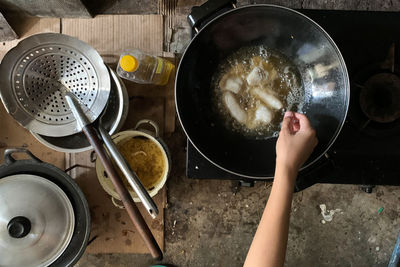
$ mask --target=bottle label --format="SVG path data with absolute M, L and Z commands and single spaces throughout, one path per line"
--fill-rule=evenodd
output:
M 160 74 L 162 69 L 163 61 L 161 58 L 157 58 L 158 62 L 157 63 L 156 74 Z

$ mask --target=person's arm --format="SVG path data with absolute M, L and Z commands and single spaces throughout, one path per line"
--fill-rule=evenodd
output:
M 294 186 L 298 171 L 305 162 L 318 142 L 314 131 L 305 115 L 291 112 L 286 112 L 284 118 L 281 131 L 276 146 L 276 166 L 274 180 L 270 195 L 265 209 L 256 233 L 248 253 L 244 266 L 249 267 L 264 266 L 283 266 L 285 257 L 288 234 L 290 212 Z

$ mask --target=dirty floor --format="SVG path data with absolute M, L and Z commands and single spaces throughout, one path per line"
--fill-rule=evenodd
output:
M 400 226 L 400 187 L 379 186 L 374 188 L 371 194 L 363 192 L 355 185 L 339 185 L 317 184 L 294 195 L 292 209 L 286 266 L 386 266 L 390 258 Z M 202 180 L 191 180 L 185 177 L 185 147 L 186 141 L 183 132 L 179 128 L 174 134 L 165 138 L 171 151 L 173 162 L 173 169 L 168 182 L 168 206 L 166 210 L 165 238 L 166 246 L 165 257 L 162 262 L 182 266 L 242 266 L 244 260 L 272 186 L 269 182 L 258 182 L 251 188 L 242 187 L 238 189 L 235 183 L 228 181 Z M 85 254 L 77 265 L 82 267 L 123 266 L 149 266 L 157 262 L 152 260 L 150 255 L 125 255 L 121 254 L 89 255 Z M 322 216 L 320 206 L 324 203 L 327 210 L 335 210 L 332 218 Z

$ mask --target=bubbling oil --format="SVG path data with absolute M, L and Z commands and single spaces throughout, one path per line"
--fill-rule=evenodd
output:
M 214 108 L 220 116 L 228 129 L 257 139 L 277 136 L 280 130 L 281 124 L 285 111 L 289 110 L 297 112 L 303 112 L 304 95 L 304 88 L 299 71 L 295 65 L 285 56 L 281 53 L 273 49 L 261 45 L 241 48 L 233 53 L 220 63 L 215 74 L 212 79 L 212 83 L 214 102 Z M 264 103 L 270 111 L 272 118 L 268 123 L 260 123 L 256 125 L 252 124 L 249 119 L 245 122 L 236 120 L 223 100 L 226 91 L 220 87 L 221 80 L 228 76 L 237 79 L 238 77 L 241 85 L 239 90 L 235 87 L 234 95 L 242 111 L 247 113 L 247 118 L 252 118 L 256 111 L 262 101 L 251 93 L 254 88 L 261 88 L 272 94 L 281 104 L 279 109 L 270 106 Z M 249 74 L 257 67 L 261 69 L 266 73 L 256 83 L 252 82 L 249 84 L 248 80 Z

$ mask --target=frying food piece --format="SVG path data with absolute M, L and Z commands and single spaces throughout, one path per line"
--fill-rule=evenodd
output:
M 260 84 L 263 79 L 267 79 L 268 77 L 268 72 L 265 71 L 258 67 L 256 67 L 252 69 L 252 70 L 249 74 L 246 79 L 248 84 L 251 86 Z
M 273 117 L 273 113 L 272 112 L 269 108 L 262 104 L 258 101 L 256 105 L 256 109 L 254 112 L 254 114 L 252 114 L 251 119 L 247 126 L 251 129 L 255 128 L 256 127 L 261 124 L 265 124 L 264 125 L 268 124 L 272 121 Z
M 252 89 L 251 92 L 253 95 L 270 107 L 276 109 L 281 109 L 283 106 L 282 102 L 276 97 L 275 97 L 271 91 L 267 89 L 263 89 L 259 87 Z
M 221 79 L 219 83 L 219 87 L 223 90 L 228 91 L 230 91 L 236 94 L 240 91 L 243 85 L 243 80 L 239 77 L 233 75 L 229 73 L 226 73 Z
M 245 123 L 247 120 L 247 114 L 240 106 L 237 100 L 234 95 L 230 92 L 225 92 L 223 96 L 224 103 L 232 117 L 238 121 L 240 123 Z

